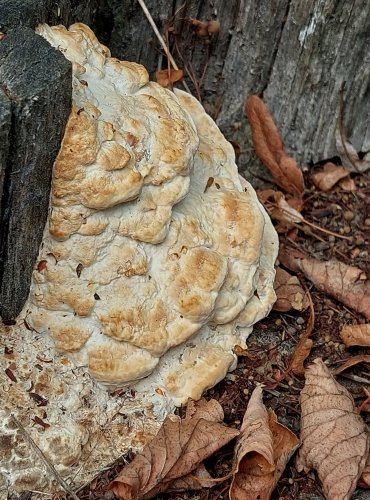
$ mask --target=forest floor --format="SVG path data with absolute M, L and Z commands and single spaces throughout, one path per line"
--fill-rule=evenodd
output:
M 241 354 L 236 371 L 228 374 L 224 380 L 206 393 L 205 398 L 219 400 L 225 415 L 224 423 L 231 427 L 240 428 L 249 398 L 257 383 L 264 383 L 264 405 L 275 410 L 279 421 L 299 436 L 301 412 L 299 398 L 305 379 L 288 372 L 281 380 L 281 374 L 286 372 L 292 354 L 301 334 L 305 330 L 309 316 L 309 310 L 303 311 L 278 312 L 273 310 L 268 317 L 258 323 L 248 340 L 248 350 Z M 349 265 L 360 267 L 364 272 L 369 272 L 370 232 L 370 174 L 351 175 L 356 185 L 354 190 L 346 191 L 337 185 L 327 192 L 319 191 L 311 181 L 315 167 L 305 175 L 306 188 L 302 213 L 306 220 L 332 232 L 347 236 L 346 240 L 312 230 L 310 235 L 299 230 L 295 232 L 293 241 L 294 247 L 319 260 L 337 259 Z M 305 366 L 314 359 L 320 357 L 330 369 L 334 369 L 353 355 L 366 354 L 368 349 L 359 347 L 346 348 L 339 334 L 343 325 L 365 323 L 364 317 L 313 286 L 311 282 L 302 275 L 298 274 L 301 284 L 309 290 L 315 311 L 315 321 L 312 335 L 313 345 Z M 291 458 L 271 498 L 277 500 L 324 500 L 320 481 L 314 472 L 306 473 L 296 471 L 295 460 Z M 349 390 L 353 397 L 357 408 L 367 399 L 364 390 L 370 386 L 370 365 L 361 363 L 341 373 L 336 379 Z M 157 500 L 228 500 L 230 479 L 214 486 L 193 492 L 170 493 L 157 496 Z M 81 500 L 113 498 L 112 493 L 106 490 L 106 485 L 118 474 L 123 462 L 118 462 L 78 494 Z M 204 464 L 213 477 L 225 477 L 232 469 L 235 439 L 208 459 Z M 370 407 L 366 405 L 362 407 L 361 415 L 366 423 L 370 424 Z M 357 489 L 353 498 L 361 499 L 370 498 L 369 491 Z M 289 237 L 287 233 L 280 233 L 280 243 L 284 245 Z

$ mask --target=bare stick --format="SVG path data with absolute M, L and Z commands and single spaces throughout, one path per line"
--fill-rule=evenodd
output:
M 300 214 L 302 218 L 301 221 L 302 222 L 313 228 L 325 233 L 336 237 L 340 239 L 344 239 L 350 241 L 351 241 L 351 237 L 348 237 L 332 231 L 328 230 L 308 221 Z M 287 217 L 286 222 L 287 222 L 303 230 L 302 226 L 298 226 L 296 222 L 291 219 L 289 221 L 289 216 L 292 217 L 291 213 L 287 210 L 277 204 L 273 202 L 267 201 L 265 206 L 269 205 L 274 207 L 276 208 L 287 215 Z
M 161 45 L 166 54 L 168 59 L 175 70 L 179 70 L 179 69 L 166 44 L 155 23 L 144 1 L 145 0 L 137 0 L 140 5 L 151 26 Z M 182 81 L 183 84 L 187 92 L 191 94 L 190 90 L 185 81 Z
M 12 414 L 11 417 L 21 433 L 23 437 L 32 447 L 36 453 L 49 469 L 54 476 L 57 481 L 68 494 L 75 500 L 79 500 L 76 494 L 72 491 L 70 489 L 66 483 L 61 477 L 53 465 L 34 441 L 19 420 Z

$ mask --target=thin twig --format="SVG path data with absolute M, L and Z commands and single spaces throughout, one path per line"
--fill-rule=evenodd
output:
M 11 415 L 11 418 L 17 426 L 23 437 L 32 447 L 36 453 L 42 461 L 49 469 L 57 481 L 67 493 L 71 496 L 73 500 L 79 500 L 76 494 L 71 490 L 50 461 L 34 441 L 22 424 L 14 415 Z
M 29 490 L 28 489 L 29 493 L 33 493 L 46 496 L 51 497 L 54 495 L 50 493 L 41 492 L 43 491 L 33 490 Z
M 351 241 L 352 238 L 350 237 L 344 236 L 335 232 L 328 230 L 312 223 L 303 218 L 303 222 L 309 226 L 314 228 L 320 231 L 338 238 L 343 239 L 350 241 Z
M 352 380 L 359 383 L 363 383 L 369 385 L 370 385 L 370 380 L 363 377 L 358 376 L 353 374 L 350 374 L 340 373 L 339 376 Z
M 172 65 L 175 70 L 179 70 L 179 69 L 168 48 L 153 19 L 144 1 L 145 0 L 138 0 L 139 3 L 152 28 L 166 54 L 168 59 Z M 182 81 L 184 87 L 189 94 L 191 94 L 190 90 L 185 81 Z
M 220 498 L 223 493 L 225 493 L 229 487 L 227 484 L 217 495 L 214 500 L 218 500 L 218 498 Z
M 280 397 L 281 395 L 280 393 L 272 389 L 265 388 L 264 391 L 268 393 L 269 393 L 275 397 Z
M 194 87 L 196 91 L 198 100 L 202 102 L 200 94 L 200 92 L 197 80 L 194 74 L 189 68 L 187 63 L 185 63 L 184 59 L 178 45 L 176 37 L 175 37 L 174 41 L 175 45 L 175 48 L 182 62 L 185 71 L 187 75 L 193 84 Z
M 308 221 L 300 214 L 299 214 L 302 218 L 300 222 L 320 231 L 338 238 L 347 240 L 351 241 L 353 239 L 350 237 L 344 236 L 335 232 L 326 229 L 312 223 Z M 285 221 L 283 218 L 283 222 L 287 222 L 303 230 L 301 226 L 296 226 L 296 222 L 292 220 L 292 216 L 290 212 L 277 204 L 268 200 L 265 205 L 268 210 L 268 205 L 272 206 L 283 213 L 287 214 Z
M 211 484 L 220 483 L 225 481 L 229 479 L 233 476 L 233 471 L 232 471 L 225 476 L 218 478 L 198 478 L 197 476 L 191 475 L 190 476 L 195 480 L 201 482 L 207 482 Z
M 315 312 L 312 297 L 307 287 L 304 282 L 302 282 L 302 286 L 305 292 L 309 302 L 310 314 L 309 319 L 307 323 L 306 329 L 303 335 L 303 337 L 307 338 L 311 337 L 314 328 L 315 318 Z

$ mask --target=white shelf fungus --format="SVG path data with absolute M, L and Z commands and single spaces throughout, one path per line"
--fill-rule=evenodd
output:
M 41 25 L 37 31 L 73 63 L 73 107 L 53 172 L 50 212 L 33 277 L 29 301 L 24 313 L 29 331 L 18 325 L 13 332 L 14 338 L 23 339 L 22 369 L 32 381 L 41 374 L 50 379 L 39 392 L 46 394 L 49 403 L 45 410 L 50 427 L 30 430 L 33 438 L 60 470 L 79 460 L 92 470 L 93 459 L 82 461 L 86 449 L 93 446 L 93 435 L 104 448 L 105 425 L 123 401 L 115 400 L 101 384 L 110 388 L 132 387 L 140 404 L 127 399 L 125 412 L 142 410 L 141 419 L 149 434 L 156 428 L 155 416 L 162 417 L 175 406 L 196 398 L 223 378 L 228 370 L 235 367 L 234 345 L 244 346 L 253 324 L 268 313 L 275 299 L 273 288 L 274 267 L 278 246 L 276 234 L 252 187 L 238 175 L 232 148 L 203 108 L 193 97 L 179 90 L 172 92 L 149 81 L 147 71 L 139 64 L 116 60 L 85 25 L 75 24 L 68 29 Z M 106 450 L 102 460 L 113 459 L 131 446 L 141 448 L 146 438 L 137 439 L 138 425 L 133 423 L 123 439 L 121 430 L 129 425 L 119 419 L 109 425 L 109 432 L 115 437 L 116 451 Z M 30 404 L 25 382 L 10 390 L 5 436 L 15 440 L 8 412 L 19 413 Z M 53 366 L 44 365 L 36 376 L 35 363 L 46 349 Z M 6 472 L 13 483 L 17 482 L 13 459 L 12 472 Z M 29 425 L 29 415 L 24 422 Z

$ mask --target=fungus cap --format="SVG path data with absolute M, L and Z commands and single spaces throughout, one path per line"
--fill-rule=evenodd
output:
M 69 28 L 42 25 L 36 30 L 73 63 L 73 105 L 60 151 L 54 165 L 49 215 L 33 275 L 29 299 L 16 325 L 2 330 L 6 354 L 0 358 L 0 395 L 4 403 L 0 409 L 0 448 L 4 456 L 0 466 L 0 491 L 38 490 L 49 493 L 58 488 L 43 461 L 24 438 L 12 416 L 16 417 L 33 441 L 66 480 L 76 488 L 130 449 L 139 451 L 156 432 L 161 421 L 176 406 L 198 398 L 236 366 L 235 345 L 243 347 L 254 323 L 267 315 L 275 299 L 273 284 L 278 243 L 276 234 L 252 187 L 238 175 L 233 149 L 196 99 L 180 90 L 169 91 L 150 81 L 142 65 L 115 60 L 87 26 L 76 24 Z
M 53 171 L 51 210 L 40 255 L 46 266 L 36 266 L 33 277 L 29 322 L 36 330 L 51 335 L 59 351 L 70 353 L 77 365 L 87 366 L 91 375 L 98 381 L 109 386 L 134 385 L 138 380 L 145 379 L 140 387 L 150 386 L 153 380 L 176 405 L 184 403 L 218 382 L 236 361 L 232 351 L 235 344 L 243 344 L 254 322 L 267 314 L 274 300 L 273 284 L 277 242 L 276 234 L 252 187 L 238 175 L 232 148 L 200 104 L 191 96 L 178 90 L 171 92 L 150 81 L 143 66 L 111 58 L 108 49 L 99 43 L 91 30 L 82 24 L 74 24 L 70 28 L 42 26 L 37 31 L 73 63 L 73 108 Z M 188 383 L 184 385 L 175 379 L 182 380 L 183 373 L 187 373 Z M 175 354 L 174 348 L 179 346 L 181 354 Z

